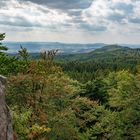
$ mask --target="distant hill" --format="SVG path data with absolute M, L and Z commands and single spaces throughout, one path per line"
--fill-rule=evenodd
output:
M 34 54 L 38 53 L 42 50 L 48 50 L 55 49 L 59 49 L 59 52 L 62 54 L 70 54 L 85 53 L 90 52 L 98 48 L 100 48 L 104 46 L 106 44 L 100 43 L 89 44 L 67 43 L 51 42 L 3 42 L 4 46 L 5 44 L 9 49 L 8 48 L 8 53 L 11 53 L 16 54 L 20 48 L 20 44 L 21 45 L 26 48 L 27 48 L 30 53 L 34 53 Z
M 74 46 L 74 44 L 68 45 L 68 44 L 61 47 L 62 48 L 66 50 L 63 52 L 60 51 L 56 58 L 57 60 L 72 61 L 78 60 L 79 61 L 90 61 L 95 60 L 104 61 L 108 61 L 116 59 L 120 59 L 120 62 L 123 58 L 123 61 L 128 60 L 135 59 L 139 59 L 140 57 L 140 48 L 132 48 L 124 46 L 118 45 L 113 45 L 97 44 L 99 43 L 86 46 L 84 47 L 86 48 L 81 48 L 85 46 L 82 46 L 78 45 L 78 44 Z M 38 53 L 40 52 L 34 52 L 30 51 L 30 53 L 33 59 L 38 59 L 40 54 Z M 58 46 L 57 42 L 54 47 L 53 45 L 51 46 L 46 48 L 46 50 L 49 50 L 57 48 Z M 10 55 L 17 56 L 17 53 L 7 53 Z M 63 44 L 59 44 L 60 46 Z M 27 45 L 25 44 L 24 44 L 25 46 Z
M 125 58 L 123 59 L 132 58 L 139 58 L 140 56 L 140 48 L 131 48 L 123 46 L 117 45 L 107 45 L 103 47 L 95 50 L 88 53 L 76 54 L 68 55 L 64 55 L 58 56 L 59 59 L 64 60 L 74 60 L 87 61 L 96 59 L 97 60 L 107 60 L 111 58 L 117 58 L 115 59 L 120 58 Z

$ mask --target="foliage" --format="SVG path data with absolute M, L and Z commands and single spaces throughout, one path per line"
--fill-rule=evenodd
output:
M 83 62 L 79 61 L 61 62 L 55 61 L 54 58 L 58 50 L 54 50 L 41 52 L 41 58 L 36 60 L 31 60 L 27 49 L 22 47 L 20 51 L 19 50 L 20 57 L 9 56 L 3 53 L 0 53 L 0 74 L 8 76 L 8 84 L 6 92 L 6 99 L 8 104 L 12 110 L 13 114 L 13 126 L 17 139 L 26 140 L 140 140 L 140 73 L 137 65 L 139 50 L 135 58 L 132 51 L 127 48 L 122 49 L 120 46 L 110 46 L 95 51 L 97 59 L 93 61 L 89 61 Z M 105 57 L 104 51 L 110 55 L 116 52 L 117 56 L 108 57 Z M 0 41 L 4 39 L 5 34 L 0 34 Z M 101 54 L 104 59 L 98 59 Z M 121 57 L 118 56 L 121 51 Z M 123 54 L 127 51 L 127 55 Z M 125 56 L 127 56 L 128 60 L 127 61 Z M 90 56 L 93 56 L 91 52 Z
M 29 57 L 29 54 L 26 48 L 24 48 L 21 46 L 20 47 L 22 48 L 18 51 L 20 56 L 24 61 L 28 62 L 27 61 Z
M 22 112 L 19 112 L 14 106 L 13 111 L 13 120 L 14 124 L 13 122 L 13 127 L 18 136 L 20 136 L 20 139 L 23 140 L 28 139 L 28 137 L 27 137 L 30 132 L 30 126 L 29 124 L 32 112 L 32 110 L 30 109 L 26 110 L 28 109 L 23 109 Z
M 0 33 L 0 56 L 3 53 L 3 51 L 7 51 L 9 49 L 5 46 L 2 45 L 1 41 L 4 40 L 5 37 L 5 33 Z M 1 51 L 2 51 L 2 52 Z
M 100 103 L 105 105 L 106 103 L 107 105 L 108 100 L 108 96 L 105 81 L 104 83 L 103 79 L 96 78 L 98 79 L 91 81 L 90 81 L 83 85 L 83 90 L 80 94 L 80 96 L 84 96 L 90 98 L 88 99 L 94 100 Z

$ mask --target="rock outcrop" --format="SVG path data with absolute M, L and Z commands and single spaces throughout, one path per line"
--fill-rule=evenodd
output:
M 13 132 L 12 127 L 11 116 L 10 111 L 5 101 L 5 87 L 7 82 L 5 77 L 4 77 L 0 75 L 0 140 L 13 140 Z

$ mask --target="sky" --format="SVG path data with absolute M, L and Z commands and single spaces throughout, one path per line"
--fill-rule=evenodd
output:
M 33 41 L 54 42 L 77 43 L 123 43 L 140 44 L 140 0 L 0 0 L 0 32 L 6 32 L 6 41 Z

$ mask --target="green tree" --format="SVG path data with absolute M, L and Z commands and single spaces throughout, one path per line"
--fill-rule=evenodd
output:
M 95 79 L 97 80 L 90 81 L 83 85 L 83 91 L 79 94 L 82 96 L 88 97 L 88 98 L 92 100 L 97 101 L 100 103 L 105 105 L 106 103 L 107 105 L 108 100 L 108 96 L 106 88 L 106 84 L 102 81 L 104 80 L 100 78 Z
M 27 49 L 22 47 L 22 46 L 19 47 L 22 48 L 18 51 L 20 56 L 23 60 L 27 62 L 29 57 L 29 54 Z
M 106 81 L 108 86 L 109 102 L 109 107 L 114 113 L 114 110 L 118 114 L 116 118 L 118 121 L 115 125 L 113 129 L 112 135 L 110 136 L 117 136 L 117 139 L 133 139 L 135 140 L 140 139 L 140 121 L 139 123 L 140 117 L 140 102 L 139 104 L 140 96 L 140 85 L 139 76 L 136 76 L 132 74 L 127 71 L 121 71 L 116 73 L 114 72 L 109 74 L 108 78 L 104 81 Z
M 53 62 L 49 60 L 40 60 L 38 61 L 32 61 L 29 66 L 27 73 L 19 73 L 19 74 L 15 76 L 11 76 L 9 79 L 9 84 L 7 92 L 7 101 L 9 105 L 14 106 L 12 105 L 17 106 L 17 110 L 14 111 L 23 113 L 23 108 L 28 109 L 26 108 L 31 108 L 33 113 L 30 119 L 30 125 L 32 130 L 36 129 L 40 129 L 45 126 L 47 128 L 49 127 L 51 130 L 49 134 L 44 135 L 43 132 L 39 134 L 38 133 L 28 131 L 29 133 L 28 135 L 33 138 L 37 136 L 36 135 L 40 138 L 44 137 L 45 139 L 49 138 L 52 139 L 56 139 L 56 138 L 61 140 L 64 139 L 77 139 L 78 135 L 76 129 L 73 128 L 73 123 L 70 121 L 72 117 L 66 117 L 65 119 L 65 115 L 72 116 L 72 111 L 68 112 L 68 108 L 71 103 L 71 102 L 70 98 L 76 93 L 77 93 L 80 87 L 77 85 L 80 84 L 76 81 L 71 80 L 68 76 L 64 74 L 61 68 L 59 67 Z M 22 128 L 26 126 L 24 125 L 22 126 L 18 125 Z M 70 135 L 67 135 L 62 131 L 66 131 L 65 132 Z M 16 128 L 16 130 L 20 130 L 20 128 Z M 17 134 L 21 135 L 20 133 Z
M 3 43 L 1 41 L 4 40 L 5 36 L 5 33 L 0 33 L 0 54 L 4 51 L 7 51 L 9 49 L 5 46 L 1 44 Z

